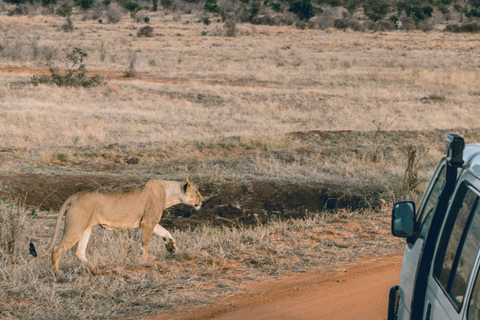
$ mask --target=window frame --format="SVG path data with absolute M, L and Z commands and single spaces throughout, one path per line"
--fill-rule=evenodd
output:
M 478 253 L 480 246 L 480 241 L 477 248 L 466 283 L 466 286 L 462 301 L 460 303 L 451 293 L 451 288 L 454 281 L 459 261 L 463 251 L 468 232 L 475 213 L 480 205 L 480 192 L 470 183 L 465 179 L 457 189 L 450 207 L 448 213 L 447 217 L 438 240 L 432 271 L 432 275 L 438 286 L 442 290 L 444 294 L 459 314 L 465 301 L 471 300 L 471 294 L 469 291 L 469 284 L 471 277 L 476 275 L 475 269 L 477 265 Z M 449 273 L 446 288 L 441 281 L 440 277 L 443 265 L 454 227 L 468 191 L 472 191 L 475 197 L 472 207 L 469 212 L 466 222 L 461 234 L 460 239 L 456 248 L 454 260 L 452 263 L 452 268 Z

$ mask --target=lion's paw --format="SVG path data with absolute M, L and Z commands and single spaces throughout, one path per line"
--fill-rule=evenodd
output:
M 174 254 L 176 251 L 176 245 L 174 241 L 170 241 L 165 244 L 165 246 L 166 248 L 169 253 Z

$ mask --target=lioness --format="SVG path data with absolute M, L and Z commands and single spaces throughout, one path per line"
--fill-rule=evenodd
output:
M 65 222 L 63 238 L 59 244 L 52 252 L 52 268 L 55 274 L 59 274 L 58 266 L 60 258 L 78 242 L 76 257 L 83 263 L 87 263 L 85 252 L 93 226 L 98 225 L 111 230 L 117 230 L 141 227 L 142 235 L 142 253 L 145 258 L 152 259 L 148 253 L 150 240 L 153 232 L 167 241 L 165 245 L 168 251 L 174 253 L 176 249 L 175 241 L 169 232 L 158 224 L 161 218 L 164 209 L 180 203 L 194 206 L 196 210 L 200 209 L 204 200 L 199 191 L 193 186 L 192 182 L 182 182 L 150 180 L 143 187 L 126 192 L 109 193 L 91 192 L 79 192 L 72 195 L 66 200 L 58 214 L 54 236 L 51 244 L 44 256 L 52 249 L 59 233 L 62 218 L 65 214 Z

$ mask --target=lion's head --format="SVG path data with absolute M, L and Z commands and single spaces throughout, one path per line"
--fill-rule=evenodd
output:
M 180 200 L 181 200 L 183 204 L 191 205 L 192 206 L 197 210 L 199 210 L 204 200 L 197 188 L 193 186 L 192 182 L 188 181 L 182 186 L 182 195 L 180 196 Z

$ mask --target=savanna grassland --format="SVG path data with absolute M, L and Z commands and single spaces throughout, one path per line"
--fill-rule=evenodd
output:
M 137 31 L 145 25 L 125 16 L 119 24 L 109 24 L 83 19 L 81 14 L 71 16 L 75 30 L 63 33 L 64 18 L 48 15 L 0 17 L 0 191 L 3 198 L 0 225 L 0 314 L 2 318 L 62 319 L 135 318 L 184 305 L 200 305 L 242 289 L 243 284 L 270 277 L 279 277 L 296 272 L 323 272 L 361 257 L 397 254 L 403 243 L 389 236 L 391 202 L 406 198 L 419 200 L 434 166 L 443 153 L 446 133 L 461 133 L 468 143 L 478 141 L 480 49 L 477 35 L 394 31 L 380 33 L 327 30 L 301 30 L 291 27 L 237 24 L 236 37 L 227 37 L 223 23 L 199 24 L 196 14 L 184 15 L 160 12 L 149 15 L 154 37 L 137 37 Z M 27 253 L 30 240 L 41 253 L 52 238 L 56 212 L 69 193 L 81 190 L 119 190 L 140 185 L 150 178 L 175 180 L 192 179 L 207 199 L 204 208 L 194 213 L 183 207 L 165 213 L 165 224 L 179 244 L 176 256 L 167 253 L 160 238 L 153 241 L 151 251 L 159 260 L 149 264 L 140 257 L 138 230 L 119 232 L 94 229 L 87 253 L 95 270 L 80 266 L 72 251 L 61 261 L 62 276 L 51 274 L 49 258 L 34 258 Z M 76 47 L 87 53 L 86 66 L 91 73 L 102 71 L 106 84 L 90 88 L 31 84 L 31 76 L 47 72 L 47 62 L 61 69 L 71 68 L 65 56 Z

